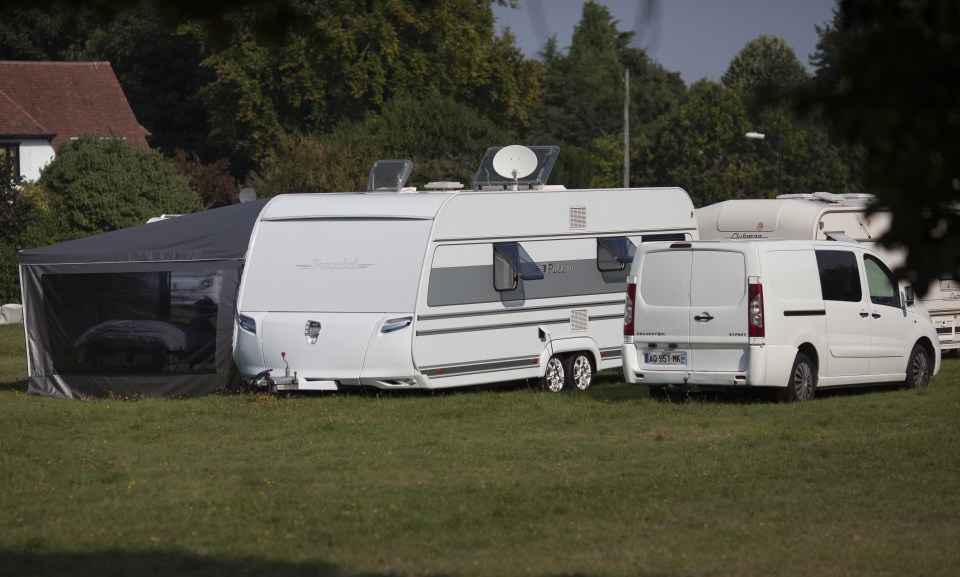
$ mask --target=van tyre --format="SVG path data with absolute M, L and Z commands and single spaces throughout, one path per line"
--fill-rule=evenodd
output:
M 574 353 L 567 357 L 565 365 L 566 386 L 572 390 L 585 390 L 590 387 L 595 372 L 591 354 L 583 352 Z
M 924 388 L 928 386 L 932 372 L 932 366 L 931 357 L 927 350 L 920 344 L 915 344 L 908 361 L 905 384 L 907 388 Z
M 565 380 L 565 372 L 563 360 L 559 355 L 554 355 L 548 360 L 545 373 L 541 380 L 541 387 L 544 391 L 555 393 L 559 392 L 564 388 Z
M 814 399 L 817 377 L 816 368 L 808 356 L 803 353 L 798 353 L 792 367 L 786 389 L 781 394 L 781 399 L 788 402 L 799 401 L 808 401 Z

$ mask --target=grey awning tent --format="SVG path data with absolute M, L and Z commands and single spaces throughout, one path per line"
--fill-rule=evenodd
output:
M 93 396 L 189 396 L 206 394 L 229 386 L 233 374 L 231 352 L 236 294 L 252 230 L 268 198 L 173 218 L 49 246 L 22 251 L 19 259 L 26 335 L 29 392 L 74 398 Z

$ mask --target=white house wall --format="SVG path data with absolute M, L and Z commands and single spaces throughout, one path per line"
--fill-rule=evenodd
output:
M 41 170 L 55 157 L 55 151 L 48 140 L 27 140 L 20 143 L 20 167 L 21 175 L 25 180 L 35 181 L 39 179 Z

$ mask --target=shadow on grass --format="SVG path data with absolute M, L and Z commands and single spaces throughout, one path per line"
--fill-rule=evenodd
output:
M 260 577 L 271 576 L 299 577 L 316 576 L 345 577 L 385 577 L 388 573 L 349 573 L 331 564 L 318 561 L 295 563 L 257 559 L 224 560 L 177 551 L 142 552 L 108 551 L 93 553 L 26 552 L 0 551 L 0 563 L 7 575 L 30 575 L 40 577 L 50 577 L 68 575 L 75 577 L 129 577 L 149 575 L 158 575 L 185 577 L 246 576 Z
M 26 392 L 28 387 L 28 380 L 18 380 L 20 381 L 15 381 L 3 383 L 0 383 L 0 391 L 15 391 Z
M 300 563 L 247 558 L 227 560 L 193 554 L 177 550 L 149 552 L 107 551 L 91 553 L 35 552 L 7 551 L 0 550 L 0 566 L 4 567 L 4 575 L 28 575 L 38 577 L 59 577 L 66 574 L 75 577 L 109 577 L 166 576 L 189 577 L 247 576 L 254 577 L 280 576 L 287 577 L 387 577 L 399 574 L 394 572 L 352 572 L 322 561 L 311 561 Z M 445 577 L 447 573 L 423 573 L 429 577 Z M 565 574 L 569 577 L 576 577 L 583 574 Z
M 780 399 L 780 389 L 759 389 L 757 390 L 741 390 L 675 393 L 654 398 L 662 402 L 672 402 L 676 403 L 689 402 L 711 402 L 731 404 L 775 404 L 788 402 Z M 895 384 L 879 384 L 851 387 L 847 388 L 817 389 L 813 402 L 824 399 L 862 396 L 874 394 L 892 393 L 902 388 Z

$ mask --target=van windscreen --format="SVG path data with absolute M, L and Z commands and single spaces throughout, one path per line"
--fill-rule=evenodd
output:
M 421 269 L 432 223 L 430 220 L 380 219 L 306 219 L 261 222 L 245 267 L 240 309 L 246 311 L 276 311 L 397 312 L 414 310 Z

